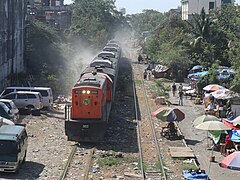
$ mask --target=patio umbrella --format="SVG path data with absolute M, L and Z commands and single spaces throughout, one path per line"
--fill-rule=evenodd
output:
M 234 119 L 233 119 L 232 123 L 234 126 L 239 125 L 240 125 L 240 116 L 238 116 Z
M 216 117 L 217 116 L 210 115 L 204 115 L 197 117 L 193 122 L 193 126 L 195 127 L 200 124 L 207 121 L 219 121 L 221 120 Z
M 240 142 L 240 130 L 231 130 L 230 132 L 229 130 L 229 134 L 230 140 L 232 140 L 234 142 Z
M 219 121 L 207 121 L 205 122 L 204 122 L 196 126 L 197 129 L 206 130 L 207 130 L 207 132 L 210 130 L 215 131 L 226 130 L 230 130 L 230 128 L 228 127 L 223 123 Z M 213 155 L 213 145 L 212 147 L 212 157 Z
M 168 109 L 168 107 L 161 107 L 159 108 L 150 114 L 152 114 L 152 116 L 157 117 L 155 116 L 164 110 Z
M 221 89 L 217 90 L 211 93 L 214 98 L 219 99 L 228 99 L 232 97 L 231 92 L 230 90 L 226 89 Z
M 177 121 L 181 121 L 185 118 L 185 114 L 180 110 L 177 108 L 169 108 L 167 109 L 163 109 L 163 110 L 158 112 L 156 115 L 157 118 L 162 120 L 165 121 L 170 122 Z
M 226 168 L 234 170 L 240 170 L 240 151 L 236 151 L 234 152 L 223 159 L 219 165 L 224 168 Z
M 203 89 L 203 90 L 208 91 L 215 91 L 221 89 L 226 89 L 224 87 L 217 84 L 212 84 L 205 86 Z
M 231 129 L 234 130 L 239 130 L 240 129 L 240 125 L 238 125 L 234 126 L 231 121 L 226 120 L 228 119 L 223 119 L 223 121 L 221 121 Z
M 200 65 L 197 65 L 195 66 L 191 69 L 192 71 L 202 69 L 204 67 Z
M 219 121 L 206 121 L 208 122 L 204 122 L 196 126 L 197 129 L 206 130 L 231 130 L 230 128 L 223 123 Z

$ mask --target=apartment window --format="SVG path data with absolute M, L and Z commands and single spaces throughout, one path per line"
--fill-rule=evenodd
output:
M 209 2 L 209 10 L 211 10 L 215 8 L 214 5 L 215 7 L 215 3 L 213 2 Z

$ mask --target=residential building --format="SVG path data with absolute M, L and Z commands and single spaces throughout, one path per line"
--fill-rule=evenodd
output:
M 35 7 L 32 9 L 36 9 L 35 19 L 41 21 L 49 26 L 55 27 L 56 28 L 61 31 L 63 31 L 69 28 L 71 24 L 71 17 L 72 13 L 70 7 L 66 5 L 64 5 L 64 0 L 35 0 Z
M 216 9 L 221 7 L 222 4 L 230 3 L 234 3 L 234 0 L 183 0 L 181 1 L 182 7 L 182 19 L 185 20 L 189 20 L 193 14 L 200 14 L 200 13 L 203 7 L 204 9 L 207 15 L 208 14 L 213 10 L 217 10 Z

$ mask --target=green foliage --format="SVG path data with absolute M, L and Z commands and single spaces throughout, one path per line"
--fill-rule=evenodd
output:
M 114 37 L 114 33 L 127 24 L 125 18 L 121 13 L 116 10 L 113 0 L 103 1 L 105 0 L 76 0 L 72 7 L 73 11 L 72 24 L 73 24 L 70 30 L 70 34 L 73 40 L 77 38 L 83 40 L 91 45 L 99 47 L 106 43 L 106 41 Z
M 99 158 L 98 161 L 97 161 L 100 166 L 100 167 L 107 166 L 111 166 L 121 164 L 123 161 L 123 159 L 116 158 L 112 157 L 106 157 L 104 158 Z
M 218 78 L 217 66 L 219 66 L 219 62 L 217 60 L 217 62 L 213 64 L 212 69 L 211 67 L 208 71 L 208 74 L 201 78 L 199 82 L 198 80 L 197 87 L 197 89 L 200 94 L 202 90 L 202 89 L 209 84 L 220 84 L 220 80 Z
M 143 10 L 143 12 L 141 13 L 130 15 L 128 17 L 133 30 L 134 30 L 137 36 L 139 36 L 143 33 L 141 32 L 147 31 L 152 32 L 164 19 L 164 14 L 161 13 L 157 11 L 153 10 Z
M 54 94 L 66 93 L 70 91 L 69 84 L 73 85 L 73 79 L 71 74 L 66 77 L 67 72 L 66 65 L 68 63 L 68 59 L 72 58 L 73 51 L 70 47 L 70 45 L 63 42 L 67 42 L 63 35 L 54 29 L 45 25 L 40 22 L 36 21 L 27 26 L 27 37 L 26 50 L 25 52 L 28 72 L 26 73 L 33 75 L 32 85 L 45 86 L 50 86 L 53 90 Z M 62 82 L 60 87 L 59 85 L 60 81 Z M 67 79 L 71 77 L 71 80 Z

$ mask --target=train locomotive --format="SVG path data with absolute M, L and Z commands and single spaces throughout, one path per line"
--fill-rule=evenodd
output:
M 85 142 L 98 142 L 102 140 L 106 132 L 108 123 L 108 119 L 110 114 L 112 103 L 114 99 L 116 85 L 118 73 L 119 63 L 120 58 L 121 54 L 121 49 L 119 45 L 114 42 L 114 46 L 112 42 L 105 46 L 103 51 L 98 54 L 80 75 L 80 79 L 76 83 L 72 89 L 72 104 L 65 107 L 65 133 L 67 136 L 68 141 Z

